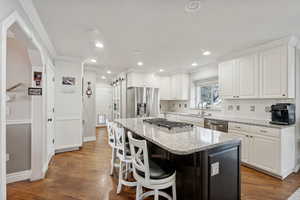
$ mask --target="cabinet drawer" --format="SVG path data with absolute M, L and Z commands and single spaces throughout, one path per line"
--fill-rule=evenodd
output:
M 247 125 L 243 124 L 235 123 L 229 123 L 228 128 L 229 126 L 229 130 L 240 131 L 247 132 L 251 132 L 252 130 L 252 126 Z
M 259 135 L 267 136 L 271 137 L 275 137 L 279 138 L 280 136 L 281 129 L 280 131 L 280 129 L 272 128 L 264 127 L 254 126 L 253 129 L 253 133 Z

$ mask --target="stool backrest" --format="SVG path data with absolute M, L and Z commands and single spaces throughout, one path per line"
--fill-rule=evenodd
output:
M 107 126 L 108 138 L 108 142 L 110 146 L 115 147 L 115 136 L 114 132 L 115 132 L 114 128 L 115 124 L 114 122 L 110 122 L 108 121 L 106 122 Z
M 125 160 L 126 154 L 126 137 L 125 133 L 124 128 L 121 128 L 116 125 L 115 127 L 114 125 L 115 140 L 116 148 L 120 150 L 121 150 L 122 154 L 121 155 Z
M 147 144 L 146 140 L 138 140 L 133 138 L 131 132 L 128 132 L 128 136 L 129 140 L 131 154 L 132 156 L 133 170 L 134 174 L 137 174 L 136 170 L 143 172 L 145 175 L 145 179 L 146 181 L 150 181 L 150 177 L 149 160 L 148 155 Z

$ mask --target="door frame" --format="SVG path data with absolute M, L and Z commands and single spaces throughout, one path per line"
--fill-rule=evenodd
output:
M 38 41 L 27 24 L 25 22 L 17 11 L 15 11 L 2 21 L 0 25 L 1 29 L 1 35 L 0 42 L 1 46 L 0 63 L 1 63 L 0 70 L 1 79 L 0 86 L 1 95 L 0 104 L 0 112 L 1 110 L 0 119 L 0 199 L 6 200 L 6 76 L 7 54 L 7 42 L 8 30 L 13 24 L 17 23 L 30 40 L 31 39 L 33 43 L 36 47 L 40 54 L 43 65 L 43 72 L 45 72 L 45 57 L 42 46 Z M 41 112 L 43 116 L 41 120 L 42 120 L 42 134 L 33 134 L 32 130 L 31 149 L 31 164 L 32 162 L 31 171 L 31 180 L 36 180 L 40 179 L 44 177 L 43 168 L 44 146 L 44 142 L 40 141 L 45 139 L 44 135 L 45 129 L 44 112 L 45 114 L 45 95 L 43 95 L 42 100 L 42 104 L 43 108 Z M 43 78 L 42 83 L 45 88 L 45 82 Z
M 55 79 L 55 68 L 51 63 L 47 63 L 46 67 L 46 71 L 45 75 L 46 81 L 45 81 L 47 84 L 45 84 L 46 94 L 45 92 L 46 104 L 46 119 L 47 121 L 48 114 L 48 75 L 49 69 L 52 70 Z M 48 167 L 48 163 L 49 164 L 51 159 L 55 154 L 55 144 L 53 147 L 53 152 L 51 152 L 51 155 L 49 159 L 48 152 L 48 139 L 47 141 L 48 135 L 48 121 L 46 124 L 46 141 L 45 139 L 46 155 L 47 156 L 46 159 L 47 159 L 44 167 L 44 171 L 47 171 Z M 53 114 L 54 118 L 52 124 L 53 122 L 54 130 L 53 135 L 54 141 L 55 139 L 55 111 Z M 53 96 L 54 94 L 54 100 L 55 98 L 55 82 L 53 82 L 54 86 L 54 91 Z M 55 100 L 54 101 L 54 109 L 55 107 Z

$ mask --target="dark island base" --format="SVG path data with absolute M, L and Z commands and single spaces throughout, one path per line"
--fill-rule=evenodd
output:
M 240 143 L 229 144 L 220 146 L 212 149 L 203 151 L 188 155 L 175 155 L 157 146 L 152 143 L 148 142 L 149 152 L 152 157 L 161 157 L 170 160 L 176 168 L 177 199 L 180 200 L 239 200 L 240 198 Z M 219 173 L 216 175 L 212 175 L 212 165 L 218 163 L 219 163 Z

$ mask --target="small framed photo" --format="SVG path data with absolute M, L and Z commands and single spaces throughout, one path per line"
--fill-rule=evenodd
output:
M 31 96 L 42 96 L 42 88 L 34 88 L 30 87 L 32 88 L 28 88 L 28 95 Z
M 67 85 L 74 86 L 75 84 L 75 77 L 63 77 L 62 80 L 62 85 Z

